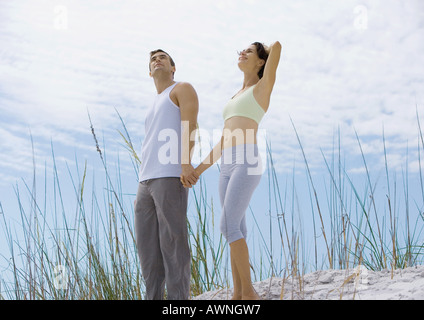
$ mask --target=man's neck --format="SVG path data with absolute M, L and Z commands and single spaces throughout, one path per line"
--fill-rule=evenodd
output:
M 157 90 L 158 95 L 159 94 L 161 93 L 170 86 L 174 84 L 176 82 L 171 78 L 163 78 L 157 77 L 159 78 L 154 78 L 154 82 Z

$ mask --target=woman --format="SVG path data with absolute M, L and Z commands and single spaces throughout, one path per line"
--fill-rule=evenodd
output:
M 260 299 L 251 284 L 249 256 L 246 240 L 247 230 L 245 220 L 245 213 L 252 195 L 260 180 L 262 172 L 256 137 L 260 121 L 269 108 L 270 98 L 276 78 L 276 72 L 281 52 L 281 44 L 277 41 L 268 48 L 261 43 L 255 42 L 246 49 L 239 53 L 238 66 L 244 74 L 243 88 L 232 98 L 224 109 L 223 114 L 225 123 L 223 133 L 220 141 L 205 159 L 195 170 L 199 176 L 221 157 L 221 169 L 219 185 L 219 190 L 222 209 L 222 214 L 220 228 L 230 246 L 231 263 L 234 289 L 233 300 L 245 300 Z

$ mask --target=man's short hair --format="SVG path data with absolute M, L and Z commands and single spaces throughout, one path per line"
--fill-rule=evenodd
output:
M 175 67 L 175 63 L 171 56 L 168 53 L 161 49 L 158 49 L 150 52 L 150 57 L 151 57 L 155 54 L 159 52 L 165 53 L 170 59 L 171 66 Z M 149 63 L 149 69 L 150 67 L 150 61 Z
M 168 53 L 161 49 L 157 49 L 150 52 L 150 58 L 155 54 L 159 52 L 165 53 L 170 59 L 171 66 L 174 67 L 175 67 L 175 63 L 171 56 Z M 149 69 L 151 72 L 150 60 L 149 62 Z M 173 78 L 174 76 L 174 71 L 173 73 Z

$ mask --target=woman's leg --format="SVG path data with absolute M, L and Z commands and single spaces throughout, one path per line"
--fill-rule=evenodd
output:
M 222 187 L 220 182 L 221 191 L 225 189 L 225 194 L 221 196 L 222 210 L 220 229 L 222 233 L 229 243 L 246 237 L 247 232 L 245 218 L 245 214 L 254 191 L 259 183 L 261 176 L 249 176 L 243 173 L 245 170 L 234 169 L 225 187 Z
M 224 205 L 226 193 L 230 177 L 230 171 L 231 165 L 221 164 L 221 170 L 219 182 L 219 192 L 221 205 L 221 209 Z M 242 295 L 241 280 L 238 274 L 237 267 L 232 256 L 231 257 L 231 263 L 233 282 L 233 296 L 231 300 L 242 300 Z
M 260 298 L 255 291 L 252 285 L 251 280 L 249 254 L 247 245 L 246 240 L 243 238 L 231 243 L 230 246 L 231 254 L 232 268 L 236 268 L 237 275 L 239 280 L 239 286 L 241 286 L 241 297 L 240 295 L 236 298 L 244 300 L 256 300 L 260 299 Z
M 246 171 L 247 166 L 239 165 L 235 167 L 233 166 L 228 179 L 224 183 L 220 184 L 220 193 L 226 191 L 221 196 L 221 201 L 223 206 L 221 221 L 221 231 L 224 235 L 230 244 L 232 273 L 233 277 L 234 289 L 233 299 L 253 299 L 258 298 L 251 285 L 249 257 L 247 245 L 245 238 L 246 236 L 245 213 L 253 193 L 260 181 L 260 176 L 254 175 L 248 175 Z

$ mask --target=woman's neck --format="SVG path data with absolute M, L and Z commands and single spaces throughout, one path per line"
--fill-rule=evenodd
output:
M 244 89 L 248 87 L 252 86 L 258 83 L 259 81 L 260 80 L 258 75 L 256 74 L 258 73 L 251 73 L 245 72 L 244 75 L 243 88 L 241 89 Z

